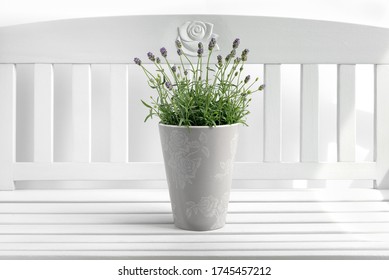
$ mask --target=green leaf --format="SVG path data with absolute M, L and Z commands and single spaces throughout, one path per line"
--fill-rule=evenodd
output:
M 148 104 L 142 100 L 141 101 L 145 107 L 146 106 L 148 108 L 152 109 L 152 107 Z
M 144 120 L 145 123 L 149 118 L 152 118 L 152 114 L 149 114 L 149 116 L 148 114 Z

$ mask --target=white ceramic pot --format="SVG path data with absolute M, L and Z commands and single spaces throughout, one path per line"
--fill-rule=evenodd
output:
M 195 126 L 189 128 L 185 127 L 159 124 L 159 128 L 167 178 L 175 226 L 182 229 L 201 231 L 218 229 L 224 226 L 228 206 L 232 177 L 232 168 L 238 140 L 238 124 L 213 127 Z

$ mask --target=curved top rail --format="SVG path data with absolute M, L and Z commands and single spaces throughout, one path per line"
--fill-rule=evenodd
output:
M 365 63 L 384 64 L 389 62 L 389 29 L 352 24 L 299 19 L 247 16 L 199 15 L 151 15 L 149 16 L 126 16 L 63 20 L 4 27 L 0 28 L 0 63 L 133 63 L 133 57 L 138 56 L 146 60 L 146 52 L 151 51 L 157 53 L 161 46 L 167 47 L 169 54 L 175 53 L 174 42 L 180 34 L 187 47 L 195 51 L 196 40 L 203 37 L 217 36 L 222 55 L 226 55 L 231 50 L 231 44 L 235 37 L 240 37 L 242 44 L 242 48 L 246 47 L 250 49 L 249 63 L 340 63 L 344 64 Z M 173 59 L 178 59 L 175 54 Z

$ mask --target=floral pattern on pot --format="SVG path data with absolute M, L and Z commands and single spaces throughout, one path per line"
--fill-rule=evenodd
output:
M 216 229 L 222 227 L 225 221 L 224 220 L 228 209 L 229 195 L 229 191 L 223 194 L 220 200 L 216 198 L 211 195 L 206 197 L 202 197 L 198 203 L 191 201 L 186 202 L 187 207 L 186 210 L 186 216 L 188 219 L 195 216 L 200 214 L 205 217 L 210 218 L 216 218 L 215 223 L 211 227 L 211 229 Z
M 213 33 L 213 24 L 211 23 L 199 21 L 188 21 L 181 25 L 178 29 L 178 37 L 177 39 L 181 41 L 183 49 L 184 49 L 185 53 L 191 56 L 197 56 L 198 44 L 200 41 L 205 47 L 212 38 L 216 38 L 219 36 Z M 219 46 L 215 43 L 214 50 L 219 50 Z M 208 54 L 205 49 L 203 55 Z
M 206 145 L 207 141 L 207 137 L 205 133 L 201 133 L 198 140 L 193 141 L 189 141 L 189 138 L 185 132 L 180 130 L 172 130 L 169 136 L 165 141 L 167 141 L 167 151 L 170 156 L 167 161 L 167 165 L 171 170 L 171 178 L 168 178 L 169 182 L 173 184 L 176 188 L 183 189 L 189 184 L 192 184 L 192 179 L 194 179 L 197 171 L 201 164 L 202 156 L 209 157 L 209 151 Z
M 228 175 L 229 174 L 231 174 L 233 166 L 234 159 L 238 143 L 239 135 L 237 134 L 236 133 L 232 139 L 231 138 L 230 145 L 230 159 L 229 157 L 226 161 L 220 162 L 220 164 L 221 172 L 216 174 L 215 177 L 217 179 L 221 179 Z

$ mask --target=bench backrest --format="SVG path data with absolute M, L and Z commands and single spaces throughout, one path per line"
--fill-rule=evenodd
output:
M 190 32 L 180 36 L 217 36 L 221 52 L 226 55 L 234 38 L 240 37 L 243 47 L 250 47 L 249 68 L 263 73 L 266 89 L 263 96 L 254 100 L 250 128 L 242 128 L 241 147 L 235 166 L 234 178 L 241 180 L 372 180 L 377 187 L 389 187 L 389 60 L 389 29 L 340 23 L 307 20 L 261 17 L 201 15 L 160 16 L 130 16 L 64 20 L 6 27 L 0 28 L 0 189 L 13 189 L 16 180 L 165 180 L 158 136 L 157 122 L 144 124 L 145 110 L 138 100 L 153 93 L 146 86 L 146 81 L 132 59 L 149 51 L 157 52 L 161 46 L 166 47 L 172 55 L 175 51 L 174 42 L 180 32 Z M 373 161 L 356 162 L 356 67 L 360 64 L 370 64 L 374 69 L 374 152 Z M 320 129 L 319 122 L 319 69 L 322 64 L 337 65 L 337 162 L 321 162 L 319 156 Z M 297 64 L 300 69 L 299 140 L 299 156 L 296 162 L 284 162 L 282 148 L 287 139 L 283 133 L 281 66 L 287 64 Z M 33 77 L 27 85 L 32 107 L 30 119 L 17 107 L 17 91 L 27 86 L 19 83 L 23 70 L 30 67 Z M 31 160 L 17 160 L 18 151 L 17 124 L 23 121 L 29 122 Z M 103 156 L 94 158 L 93 151 L 101 146 L 107 146 L 107 153 Z M 65 73 L 60 82 L 57 73 Z M 195 30 L 187 31 L 190 24 Z M 18 137 L 24 138 L 21 131 Z

